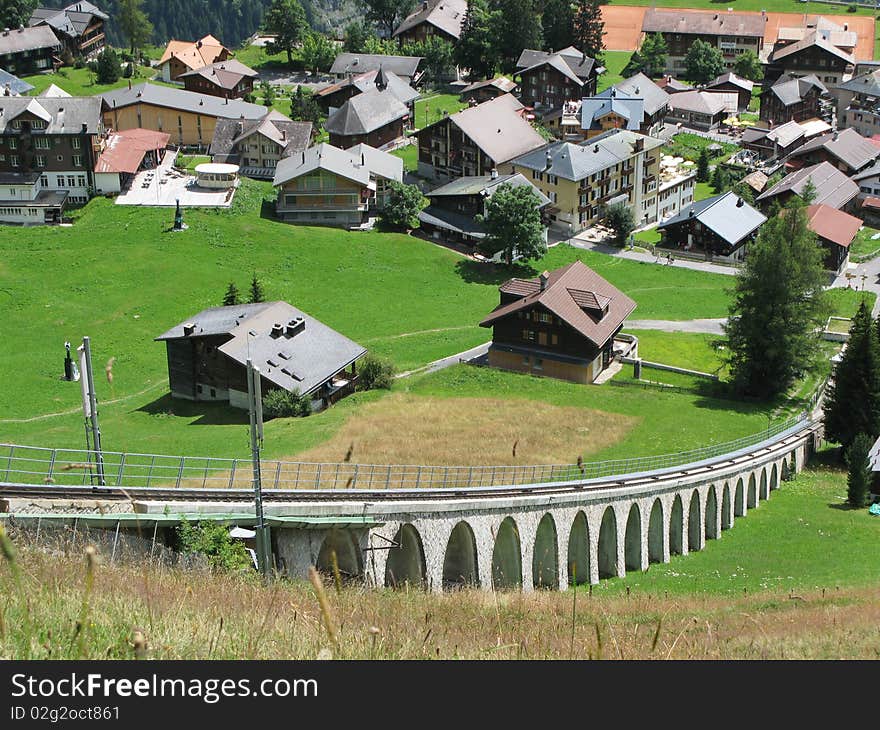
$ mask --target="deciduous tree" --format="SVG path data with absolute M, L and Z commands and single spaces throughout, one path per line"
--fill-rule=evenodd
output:
M 608 206 L 605 211 L 605 218 L 608 226 L 615 231 L 614 241 L 619 245 L 624 245 L 627 241 L 630 235 L 636 226 L 635 219 L 632 208 L 624 202 L 620 202 Z
M 697 39 L 691 45 L 686 54 L 684 62 L 686 70 L 685 77 L 688 80 L 698 84 L 706 84 L 725 72 L 725 67 L 722 54 L 720 49 L 704 41 Z
M 39 0 L 0 0 L 0 23 L 3 27 L 13 29 L 22 26 L 27 27 L 33 12 L 39 5 Z
M 302 57 L 305 68 L 311 70 L 316 74 L 327 71 L 332 64 L 336 56 L 336 48 L 332 42 L 324 35 L 320 33 L 310 32 L 304 36 L 302 48 Z
M 494 47 L 503 67 L 507 70 L 513 70 L 518 59 L 524 49 L 528 48 L 539 49 L 543 47 L 543 31 L 535 0 L 490 0 L 490 9 L 496 11 L 492 17 L 492 28 L 494 32 Z
M 343 50 L 347 52 L 358 53 L 365 53 L 367 40 L 374 35 L 373 31 L 362 20 L 350 23 L 345 27 L 344 36 Z
M 538 198 L 530 186 L 515 187 L 504 183 L 499 185 L 485 206 L 485 215 L 477 215 L 477 220 L 483 224 L 486 230 L 486 236 L 480 244 L 481 251 L 490 256 L 502 251 L 507 264 L 511 264 L 515 254 L 526 260 L 540 258 L 546 253 L 547 247 L 544 238 L 544 227 L 541 217 Z
M 757 55 L 751 50 L 747 50 L 736 57 L 733 67 L 733 71 L 741 77 L 754 81 L 759 81 L 763 79 L 764 71 L 763 67 Z
M 493 29 L 497 13 L 489 10 L 486 0 L 469 0 L 459 40 L 454 49 L 453 54 L 456 65 L 468 71 L 471 79 L 491 78 L 499 64 L 499 58 L 496 47 Z
M 425 71 L 430 78 L 435 81 L 454 71 L 455 63 L 453 52 L 453 45 L 447 40 L 434 36 L 430 36 L 425 41 L 408 43 L 403 45 L 401 51 L 404 55 L 422 57 Z
M 429 202 L 416 185 L 408 185 L 401 182 L 394 181 L 390 183 L 388 196 L 380 215 L 383 223 L 389 228 L 400 230 L 409 230 L 417 228 L 419 224 L 418 214 Z
M 275 35 L 275 39 L 269 44 L 268 49 L 271 53 L 286 52 L 288 63 L 292 63 L 292 52 L 303 39 L 308 29 L 306 16 L 302 6 L 298 0 L 272 0 L 271 4 L 264 15 L 263 26 L 267 33 Z
M 412 11 L 416 0 L 364 0 L 363 5 L 366 19 L 377 24 L 384 31 L 389 38 L 395 29 Z

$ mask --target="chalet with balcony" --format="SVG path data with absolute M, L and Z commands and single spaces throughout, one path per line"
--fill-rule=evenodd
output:
M 846 174 L 851 176 L 873 166 L 880 156 L 880 146 L 862 136 L 855 130 L 851 128 L 818 136 L 807 142 L 792 152 L 788 161 L 790 165 L 809 166 L 826 161 Z
M 640 131 L 643 127 L 645 115 L 644 108 L 644 99 L 635 97 L 611 87 L 597 96 L 583 99 L 580 106 L 580 128 L 584 138 L 588 139 L 614 129 L 623 129 L 635 131 Z M 561 131 L 565 133 L 564 127 Z M 565 138 L 570 139 L 567 134 Z
M 29 22 L 30 27 L 45 26 L 51 28 L 62 44 L 62 53 L 67 53 L 73 58 L 79 57 L 90 58 L 97 56 L 105 47 L 105 25 L 110 16 L 86 0 L 79 0 L 61 9 L 39 7 L 34 10 Z
M 386 87 L 377 87 L 372 90 L 357 95 L 351 98 L 328 117 L 323 128 L 329 133 L 330 143 L 335 146 L 346 147 L 362 143 L 376 148 L 380 148 L 403 137 L 406 129 L 412 125 L 411 108 L 399 100 L 393 91 Z
M 430 205 L 419 213 L 422 231 L 436 239 L 459 241 L 475 247 L 485 236 L 485 226 L 475 218 L 486 213 L 486 204 L 501 186 L 530 188 L 534 194 L 536 207 L 544 214 L 551 201 L 534 185 L 521 174 L 500 175 L 494 170 L 490 175 L 459 178 L 427 193 Z M 545 223 L 544 240 L 547 240 Z
M 624 93 L 643 100 L 643 111 L 644 115 L 641 127 L 638 131 L 643 134 L 656 137 L 664 125 L 669 109 L 670 94 L 649 78 L 644 73 L 639 73 L 615 84 L 612 88 Z
M 824 262 L 825 269 L 839 274 L 846 269 L 849 261 L 849 250 L 851 245 L 862 225 L 862 221 L 854 216 L 826 205 L 809 205 L 806 210 L 809 228 L 816 234 L 819 243 L 825 251 Z
M 614 339 L 635 307 L 635 302 L 580 261 L 576 261 L 552 272 L 545 272 L 535 279 L 511 279 L 500 286 L 500 305 L 479 323 L 481 327 L 492 327 L 493 333 L 488 358 L 490 366 L 520 372 L 556 378 L 583 384 L 593 383 L 613 360 Z
M 704 254 L 707 259 L 720 258 L 731 261 L 741 261 L 746 257 L 748 244 L 756 238 L 758 230 L 767 220 L 765 216 L 732 191 L 695 202 L 683 209 L 675 216 L 657 225 L 661 236 L 661 246 L 669 247 Z
M 458 41 L 461 35 L 462 27 L 467 10 L 467 0 L 426 0 L 417 4 L 415 10 L 401 22 L 392 35 L 400 44 L 425 42 L 432 38 L 438 38 L 454 43 Z
M 567 102 L 595 95 L 598 75 L 605 70 L 597 62 L 574 47 L 570 47 L 554 53 L 530 49 L 523 50 L 517 62 L 517 71 L 520 76 L 520 99 L 524 104 L 542 112 L 559 109 Z
M 729 92 L 737 94 L 737 111 L 745 111 L 748 109 L 752 96 L 754 85 L 752 81 L 738 76 L 732 72 L 727 72 L 712 81 L 704 87 L 704 91 L 719 92 Z
M 240 174 L 257 179 L 273 179 L 278 163 L 283 159 L 306 150 L 311 144 L 314 131 L 311 122 L 294 121 L 274 110 L 270 110 L 263 118 L 255 120 L 220 118 L 217 122 L 209 151 L 214 162 L 238 164 Z
M 780 125 L 790 121 L 801 122 L 810 119 L 827 117 L 830 113 L 830 100 L 827 87 L 814 75 L 808 75 L 797 78 L 784 74 L 768 89 L 765 88 L 760 97 L 760 119 L 769 125 Z
M 3 29 L 0 33 L 0 64 L 9 73 L 23 76 L 52 70 L 61 65 L 62 44 L 49 26 L 42 25 L 15 29 Z
M 755 202 L 764 208 L 769 207 L 770 203 L 776 199 L 783 207 L 793 195 L 801 196 L 808 179 L 812 182 L 816 192 L 811 204 L 818 205 L 824 204 L 836 210 L 847 212 L 854 212 L 858 205 L 859 186 L 852 179 L 829 163 L 824 162 L 790 173 L 774 186 L 757 197 Z
M 766 18 L 761 15 L 730 12 L 703 11 L 650 8 L 644 14 L 642 33 L 662 33 L 668 48 L 666 72 L 671 75 L 683 75 L 686 71 L 684 60 L 690 46 L 699 39 L 721 50 L 726 68 L 731 69 L 738 55 L 749 50 L 760 56 L 763 48 Z
M 194 70 L 183 73 L 178 77 L 183 83 L 186 90 L 229 99 L 240 99 L 253 92 L 255 80 L 259 77 L 257 72 L 234 59 L 228 59 Z
M 394 72 L 381 68 L 369 71 L 349 78 L 315 92 L 314 98 L 323 111 L 329 115 L 334 113 L 348 100 L 360 94 L 376 90 L 389 92 L 409 109 L 408 128 L 414 124 L 415 116 L 415 102 L 420 96 L 419 92 L 414 89 L 402 78 L 397 76 Z
M 769 57 L 765 72 L 765 85 L 771 85 L 783 74 L 793 77 L 813 75 L 826 85 L 835 85 L 849 80 L 853 73 L 856 61 L 852 54 L 835 46 L 820 31 L 811 31 L 801 40 L 776 46 Z
M 262 392 L 279 389 L 311 396 L 313 410 L 322 410 L 352 391 L 357 378 L 356 362 L 366 354 L 366 349 L 304 312 L 283 301 L 277 301 L 210 308 L 202 311 L 154 339 L 166 345 L 169 381 L 172 398 L 194 401 L 225 402 L 236 408 L 248 409 L 247 360 L 260 370 Z
M 506 77 L 499 76 L 492 79 L 479 81 L 470 84 L 461 90 L 459 97 L 460 101 L 471 104 L 479 104 L 499 97 L 507 93 L 514 93 L 517 88 L 517 84 Z
M 170 82 L 179 80 L 182 75 L 188 72 L 200 69 L 215 63 L 225 61 L 232 57 L 232 51 L 224 46 L 218 39 L 211 35 L 207 35 L 197 41 L 192 42 L 173 39 L 169 41 L 157 65 L 163 81 Z
M 880 133 L 880 69 L 872 69 L 832 88 L 831 92 L 835 99 L 838 129 L 849 128 L 855 129 L 862 136 L 869 137 Z
M 517 156 L 544 145 L 545 141 L 523 117 L 523 106 L 509 93 L 498 98 L 445 117 L 416 132 L 419 148 L 418 171 L 420 176 L 428 179 L 446 181 L 459 177 L 485 175 Z
M 101 115 L 101 99 L 96 97 L 41 98 L 29 97 L 0 97 L 0 173 L 25 174 L 39 173 L 39 189 L 66 193 L 66 204 L 82 204 L 88 201 L 94 188 L 94 171 L 97 159 L 101 152 L 104 130 Z
M 368 211 L 383 208 L 387 196 L 389 182 L 403 180 L 403 161 L 397 157 L 362 144 L 345 150 L 323 143 L 302 152 L 282 159 L 276 169 L 273 184 L 277 191 L 276 213 L 285 222 L 353 228 L 362 228 L 368 220 Z

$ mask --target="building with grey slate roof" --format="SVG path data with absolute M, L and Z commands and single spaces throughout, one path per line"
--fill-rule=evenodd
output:
M 419 82 L 420 74 L 417 69 L 423 57 L 399 56 L 343 52 L 338 55 L 330 69 L 329 73 L 342 80 L 351 75 L 357 75 L 370 71 L 377 71 L 380 67 L 392 72 L 410 84 Z
M 263 119 L 251 120 L 220 118 L 217 122 L 209 150 L 214 162 L 238 164 L 240 174 L 257 179 L 272 179 L 279 161 L 293 154 L 304 151 L 310 146 L 314 132 L 311 122 L 294 121 L 273 109 Z
M 26 27 L 15 29 L 3 29 L 0 33 L 0 61 L 8 72 L 22 76 L 51 70 L 61 64 L 62 43 L 50 27 L 45 26 Z
M 675 94 L 670 96 L 667 120 L 674 123 L 681 123 L 683 126 L 703 131 L 715 130 L 730 113 L 730 104 L 723 98 L 724 94 L 698 90 Z M 736 111 L 737 99 L 736 94 L 730 94 L 733 111 Z
M 462 27 L 467 10 L 467 0 L 426 0 L 417 4 L 415 10 L 401 22 L 391 35 L 401 43 L 424 42 L 435 36 L 453 42 L 460 39 Z
M 587 138 L 600 134 L 611 129 L 623 129 L 641 132 L 645 117 L 644 100 L 612 87 L 596 96 L 583 99 L 580 108 L 580 117 L 581 127 Z
M 366 349 L 304 312 L 283 301 L 261 303 L 208 308 L 172 328 L 154 340 L 166 343 L 169 383 L 172 397 L 186 400 L 227 402 L 237 408 L 248 408 L 246 368 L 248 358 L 259 369 L 263 394 L 274 388 L 311 396 L 313 410 L 321 410 L 352 391 L 357 378 L 356 363 L 366 353 Z
M 862 136 L 854 129 L 851 128 L 818 136 L 807 142 L 791 153 L 788 161 L 806 166 L 828 161 L 840 170 L 851 176 L 872 165 L 880 156 L 880 147 Z
M 855 58 L 851 53 L 835 46 L 821 31 L 812 30 L 801 39 L 791 43 L 777 44 L 770 55 L 765 70 L 765 85 L 771 83 L 781 75 L 786 74 L 799 77 L 807 75 L 814 75 L 826 85 L 834 85 L 850 79 L 855 67 Z
M 404 80 L 392 72 L 382 68 L 355 75 L 315 92 L 314 97 L 318 104 L 330 116 L 349 99 L 359 94 L 374 90 L 388 90 L 402 103 L 408 107 L 410 114 L 410 121 L 414 120 L 414 105 L 420 94 Z
M 669 109 L 670 94 L 641 72 L 614 85 L 615 89 L 643 100 L 645 117 L 640 132 L 650 136 L 655 136 L 662 128 Z
M 872 69 L 830 89 L 835 101 L 838 129 L 851 128 L 863 136 L 870 137 L 880 132 L 880 69 Z
M 255 80 L 259 77 L 259 73 L 234 59 L 227 59 L 209 65 L 180 74 L 177 79 L 182 81 L 186 90 L 225 98 L 236 99 L 244 98 L 253 91 Z
M 0 96 L 20 96 L 25 94 L 34 89 L 34 86 L 1 68 L 0 69 Z
M 520 78 L 520 98 L 524 104 L 534 107 L 543 113 L 561 108 L 565 102 L 595 95 L 598 75 L 605 69 L 593 59 L 572 46 L 553 53 L 531 49 L 523 50 L 517 62 L 517 67 Z
M 774 200 L 778 200 L 783 206 L 794 195 L 800 196 L 808 179 L 812 181 L 815 188 L 815 196 L 811 203 L 817 205 L 824 204 L 838 210 L 855 213 L 859 191 L 859 185 L 826 161 L 791 173 L 774 186 L 755 199 L 762 207 L 768 205 Z
M 34 10 L 29 22 L 29 26 L 49 26 L 63 43 L 64 51 L 74 58 L 80 56 L 87 58 L 94 57 L 102 51 L 105 45 L 105 22 L 109 20 L 109 15 L 91 3 L 84 0 L 77 1 L 61 9 L 39 7 Z
M 742 261 L 747 253 L 747 245 L 756 238 L 759 228 L 767 221 L 767 217 L 747 203 L 744 199 L 732 192 L 726 193 L 695 202 L 683 209 L 675 216 L 661 223 L 657 227 L 661 234 L 661 245 L 705 254 L 709 260 L 716 257 L 731 261 Z
M 814 118 L 830 119 L 831 105 L 827 87 L 813 74 L 795 78 L 783 73 L 770 88 L 763 90 L 760 99 L 760 119 L 770 125 L 779 125 L 791 121 L 799 122 Z
M 349 99 L 326 119 L 324 127 L 329 134 L 331 144 L 341 147 L 346 147 L 361 143 L 379 148 L 404 136 L 405 129 L 410 126 L 412 117 L 408 106 L 400 101 L 390 88 L 381 89 L 378 87 Z

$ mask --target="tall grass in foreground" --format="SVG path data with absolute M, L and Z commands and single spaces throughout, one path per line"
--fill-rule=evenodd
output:
M 285 658 L 476 659 L 554 658 L 595 659 L 876 658 L 880 652 L 880 587 L 825 590 L 813 593 L 769 592 L 730 599 L 718 596 L 670 597 L 633 592 L 630 596 L 611 596 L 580 589 L 577 594 L 542 591 L 533 594 L 463 591 L 435 596 L 413 588 L 393 591 L 344 586 L 334 592 L 332 580 L 313 574 L 310 582 L 276 581 L 266 586 L 255 573 L 216 573 L 206 569 L 178 569 L 125 561 L 107 565 L 95 554 L 87 554 L 84 570 L 82 551 L 50 549 L 3 537 L 0 582 L 0 658 L 100 658 L 275 659 Z

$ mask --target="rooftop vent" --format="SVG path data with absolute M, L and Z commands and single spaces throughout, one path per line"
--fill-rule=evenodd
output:
M 286 327 L 285 336 L 292 337 L 304 330 L 305 326 L 304 317 L 300 316 L 289 321 Z
M 547 287 L 549 279 L 549 272 L 545 270 L 539 277 L 540 285 L 540 290 L 545 291 Z
M 185 323 L 183 326 L 183 332 L 184 336 L 189 336 L 195 333 L 195 323 Z
M 281 336 L 284 332 L 283 326 L 279 323 L 274 323 L 271 329 L 270 334 L 271 338 L 277 338 Z

